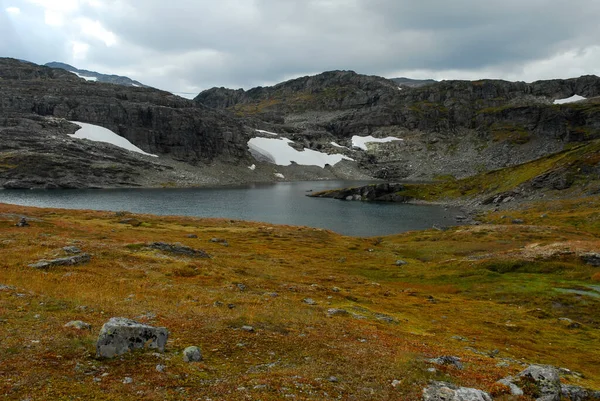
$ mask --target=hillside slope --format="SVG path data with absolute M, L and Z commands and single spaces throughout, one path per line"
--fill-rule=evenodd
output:
M 109 83 L 126 86 L 137 87 L 149 87 L 126 76 L 120 76 L 112 74 L 104 74 L 93 71 L 79 69 L 71 65 L 60 62 L 51 62 L 45 64 L 46 67 L 63 69 L 74 73 L 80 77 L 89 81 L 93 81 L 105 83 Z

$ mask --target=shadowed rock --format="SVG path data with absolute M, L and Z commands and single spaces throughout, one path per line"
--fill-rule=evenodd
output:
M 139 349 L 146 347 L 163 352 L 168 338 L 168 330 L 163 327 L 154 327 L 136 322 L 132 320 L 120 317 L 114 317 L 104 324 L 100 332 L 97 342 L 96 348 L 98 357 L 109 358 L 124 354 L 130 350 Z
M 82 254 L 76 255 L 69 257 L 61 258 L 50 260 L 41 260 L 36 263 L 28 265 L 30 267 L 43 270 L 55 266 L 69 266 L 83 264 L 89 262 L 91 259 L 90 255 L 86 253 Z

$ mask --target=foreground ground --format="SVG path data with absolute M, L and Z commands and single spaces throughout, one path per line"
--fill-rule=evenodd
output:
M 600 249 L 600 197 L 535 205 L 502 216 L 499 212 L 480 217 L 485 224 L 375 238 L 344 237 L 325 230 L 234 221 L 151 216 L 104 212 L 49 210 L 0 204 L 0 395 L 9 399 L 124 399 L 277 400 L 281 399 L 418 400 L 429 380 L 442 380 L 491 392 L 499 400 L 512 400 L 494 382 L 532 363 L 550 364 L 580 373 L 563 379 L 573 384 L 600 390 L 600 268 L 585 264 L 580 256 Z M 95 358 L 95 342 L 102 324 L 115 315 L 170 329 L 166 353 L 136 352 L 109 361 Z M 93 256 L 88 264 L 37 270 L 27 266 L 39 260 L 65 256 L 64 246 L 76 246 Z M 154 241 L 183 244 L 210 253 L 210 259 L 174 255 L 146 247 Z M 460 356 L 466 368 L 433 365 L 426 360 L 444 355 Z M 183 363 L 181 351 L 192 344 L 202 348 L 203 362 Z M 80 319 L 92 325 L 91 331 L 63 327 L 65 323 Z M 30 227 L 15 227 L 21 215 L 29 217 Z M 348 314 L 328 316 L 329 308 L 344 309 Z M 240 329 L 252 325 L 253 332 Z

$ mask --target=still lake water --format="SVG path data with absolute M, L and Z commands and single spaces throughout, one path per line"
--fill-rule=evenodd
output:
M 234 187 L 171 189 L 118 189 L 96 190 L 0 190 L 0 202 L 28 206 L 74 209 L 85 209 L 118 211 L 123 210 L 138 213 L 224 218 L 265 222 L 277 224 L 298 225 L 329 229 L 344 235 L 357 236 L 377 236 L 430 228 L 435 224 L 440 226 L 455 225 L 454 218 L 458 211 L 437 206 L 371 202 L 354 202 L 307 197 L 308 190 L 318 191 L 366 184 L 362 182 L 338 181 L 314 181 L 270 184 L 258 184 Z

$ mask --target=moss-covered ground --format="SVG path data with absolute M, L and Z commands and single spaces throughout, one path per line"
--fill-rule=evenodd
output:
M 600 248 L 599 199 L 595 197 L 574 201 L 533 205 L 512 214 L 527 224 L 511 224 L 511 219 L 493 213 L 482 217 L 486 224 L 410 233 L 380 238 L 353 238 L 318 229 L 233 221 L 135 215 L 139 225 L 121 224 L 122 216 L 107 212 L 53 210 L 0 205 L 0 285 L 0 312 L 0 395 L 6 399 L 201 400 L 278 400 L 283 399 L 418 400 L 429 379 L 444 380 L 497 393 L 496 379 L 519 372 L 528 363 L 550 364 L 582 373 L 564 380 L 587 387 L 600 389 L 600 268 L 584 264 L 579 255 Z M 95 341 L 102 324 L 116 315 L 170 329 L 166 353 L 134 352 L 109 361 L 95 358 Z M 27 266 L 38 260 L 64 256 L 63 246 L 74 245 L 93 256 L 86 265 L 55 267 L 43 272 Z M 168 254 L 144 247 L 150 241 L 178 242 L 210 253 L 210 260 Z M 461 356 L 466 369 L 432 366 L 426 359 L 443 355 Z M 185 364 L 180 353 L 189 345 L 201 347 L 203 362 Z M 71 320 L 82 320 L 92 325 L 90 332 L 62 327 Z M 15 227 L 19 214 L 30 217 L 30 227 Z M 327 317 L 328 308 L 346 309 L 349 315 Z M 229 246 L 210 241 L 213 237 L 227 240 Z M 568 318 L 581 325 L 577 328 L 558 318 Z M 244 324 L 254 326 L 254 332 L 239 330 Z M 314 299 L 316 306 L 302 302 L 306 298 Z M 399 258 L 408 263 L 397 267 Z

